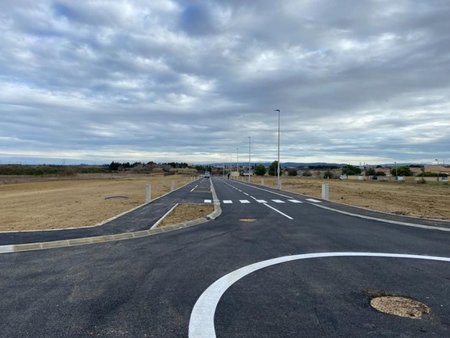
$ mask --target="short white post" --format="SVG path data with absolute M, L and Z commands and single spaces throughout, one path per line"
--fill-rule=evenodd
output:
M 322 186 L 322 192 L 321 196 L 323 200 L 327 200 L 328 202 L 329 198 L 329 184 L 327 183 L 323 183 Z
M 149 203 L 151 200 L 151 184 L 146 184 L 145 187 L 145 203 Z
M 261 185 L 264 186 L 265 185 L 264 180 L 264 178 L 261 178 Z
M 171 191 L 174 191 L 175 187 L 175 184 L 173 180 L 171 182 Z

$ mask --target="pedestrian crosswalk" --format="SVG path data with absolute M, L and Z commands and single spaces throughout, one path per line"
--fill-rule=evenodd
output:
M 258 199 L 254 199 L 254 202 L 264 204 L 271 203 L 281 204 L 288 203 L 300 204 L 303 203 L 302 201 L 293 199 L 284 200 L 278 199 L 274 199 L 267 201 L 268 200 Z M 240 204 L 249 204 L 253 202 L 249 200 L 245 199 L 240 199 L 235 201 L 231 200 L 222 200 L 221 202 L 224 204 L 235 204 L 233 203 Z M 205 203 L 211 203 L 211 200 L 205 200 Z
M 281 200 L 283 199 L 270 199 L 272 200 L 257 199 L 251 196 L 250 196 L 256 203 L 265 204 L 271 203 L 282 204 L 290 203 L 297 204 L 301 204 L 305 202 L 299 200 L 293 199 Z M 247 199 L 240 199 L 235 201 L 231 200 L 224 200 L 220 201 L 221 203 L 226 204 L 250 204 L 254 202 Z M 320 203 L 321 201 L 310 198 L 307 199 L 307 201 L 316 203 Z M 205 198 L 204 203 L 209 204 L 213 203 L 211 199 L 206 199 Z

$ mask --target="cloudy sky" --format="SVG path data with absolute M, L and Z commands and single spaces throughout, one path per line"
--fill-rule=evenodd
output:
M 152 0 L 120 1 L 88 0 L 84 1 L 14 0 L 0 3 L 0 162 L 106 163 L 113 160 L 210 162 L 235 161 L 238 147 L 241 160 L 248 159 L 248 136 L 252 142 L 252 156 L 255 161 L 271 161 L 277 158 L 277 108 L 281 110 L 281 161 L 358 163 L 415 162 L 450 161 L 450 0 L 415 1 L 399 0 L 345 0 L 248 1 L 238 0 L 198 1 Z

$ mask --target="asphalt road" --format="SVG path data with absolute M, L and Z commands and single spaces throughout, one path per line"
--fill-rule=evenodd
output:
M 379 214 L 322 201 L 312 201 L 302 196 L 255 187 L 233 181 L 213 178 L 214 186 L 222 208 L 222 215 L 215 220 L 197 226 L 145 238 L 67 248 L 0 255 L 0 314 L 0 337 L 84 337 L 88 336 L 133 337 L 187 337 L 190 329 L 192 338 L 196 327 L 202 329 L 209 326 L 208 315 L 214 316 L 213 326 L 217 337 L 354 337 L 364 336 L 385 337 L 450 337 L 450 262 L 427 259 L 388 257 L 365 257 L 371 253 L 383 253 L 450 257 L 450 225 L 445 222 L 426 221 Z M 429 305 L 431 314 L 420 320 L 390 316 L 377 312 L 369 306 L 370 297 L 381 294 L 393 294 L 411 297 Z M 207 305 L 199 322 L 190 317 L 200 296 L 215 282 L 227 274 L 224 284 L 226 289 L 214 309 L 214 297 L 203 297 Z M 296 258 L 304 254 L 313 254 L 308 258 L 288 261 L 258 269 L 231 282 L 236 270 L 249 265 L 279 257 Z M 318 257 L 315 253 L 361 253 L 360 256 L 340 256 Z M 188 201 L 194 193 L 187 189 L 179 192 Z M 370 219 L 375 217 L 386 217 L 391 223 Z M 416 223 L 440 229 L 414 227 Z M 364 218 L 342 213 L 360 213 Z
M 77 228 L 62 230 L 11 232 L 0 233 L 0 245 L 31 243 L 38 242 L 62 240 L 77 238 L 89 237 L 116 234 L 136 231 L 148 229 L 155 223 L 177 203 L 203 203 L 205 199 L 211 199 L 210 186 L 210 181 L 206 179 L 200 179 L 186 185 L 180 189 L 176 190 L 170 194 L 163 196 L 133 211 L 111 221 L 98 226 Z

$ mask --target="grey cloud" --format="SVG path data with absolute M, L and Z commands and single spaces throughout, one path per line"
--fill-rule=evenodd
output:
M 193 160 L 206 161 L 222 154 L 226 158 L 238 148 L 247 148 L 247 136 L 252 135 L 255 159 L 274 159 L 276 136 L 276 116 L 272 110 L 280 107 L 282 114 L 284 156 L 292 160 L 331 158 L 360 162 L 361 158 L 424 161 L 438 157 L 449 158 L 448 133 L 450 46 L 450 3 L 438 0 L 420 3 L 413 1 L 269 1 L 247 2 L 230 0 L 202 2 L 147 1 L 101 2 L 46 1 L 36 2 L 21 0 L 11 5 L 0 4 L 2 28 L 0 59 L 0 153 L 30 154 L 39 152 L 74 154 L 110 159 L 112 149 L 122 157 L 138 152 L 140 157 L 173 154 L 171 160 L 191 155 Z

